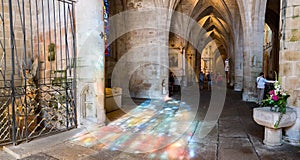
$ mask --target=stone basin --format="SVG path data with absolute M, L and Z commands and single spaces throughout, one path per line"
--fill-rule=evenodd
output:
M 277 128 L 274 127 L 274 124 L 279 120 L 280 114 L 279 112 L 270 111 L 270 107 L 261 107 L 259 108 L 255 108 L 253 111 L 253 115 L 254 121 L 260 125 L 265 126 L 264 143 L 265 144 L 270 146 L 274 146 L 281 145 L 282 143 L 282 128 L 291 126 L 295 123 L 297 116 L 296 111 L 291 108 L 287 107 L 286 113 L 284 114 L 283 115 Z

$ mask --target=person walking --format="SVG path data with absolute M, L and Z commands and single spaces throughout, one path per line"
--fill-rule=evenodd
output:
M 203 90 L 204 84 L 204 73 L 201 71 L 199 75 L 199 80 L 200 90 Z
M 212 79 L 211 75 L 212 76 L 210 72 L 209 71 L 207 75 L 208 87 L 208 91 L 212 90 L 211 89 L 212 84 L 212 80 L 211 77 Z

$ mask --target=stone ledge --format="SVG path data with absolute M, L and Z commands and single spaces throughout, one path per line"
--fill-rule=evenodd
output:
M 23 143 L 16 146 L 11 145 L 9 146 L 5 146 L 4 145 L 3 150 L 11 155 L 17 159 L 21 159 L 37 153 L 45 151 L 52 147 L 59 145 L 63 143 L 69 139 L 71 137 L 84 130 L 83 128 L 76 128 L 69 131 L 64 132 L 54 135 L 46 137 L 40 139 L 36 139 L 32 141 L 29 143 L 23 142 Z

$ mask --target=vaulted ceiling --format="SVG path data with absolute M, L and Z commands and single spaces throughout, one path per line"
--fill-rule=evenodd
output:
M 230 46 L 234 42 L 234 38 L 233 24 L 236 19 L 232 16 L 232 12 L 233 13 L 239 12 L 237 4 L 235 0 L 199 0 L 193 4 L 193 7 L 187 7 L 188 1 L 192 0 L 183 0 L 178 4 L 185 6 L 180 8 L 182 8 L 184 13 L 189 13 L 192 18 L 197 21 L 200 26 L 206 31 L 204 32 L 199 32 L 202 33 L 198 35 L 200 41 L 205 42 L 204 46 L 212 40 L 216 43 L 221 54 L 228 54 Z M 207 38 L 211 39 L 206 41 Z M 224 55 L 225 58 L 228 55 Z

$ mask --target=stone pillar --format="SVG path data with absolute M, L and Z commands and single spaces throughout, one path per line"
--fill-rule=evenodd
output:
M 185 58 L 187 63 L 188 63 L 186 67 L 187 71 L 186 70 L 187 84 L 190 85 L 194 85 L 195 81 L 195 80 L 197 73 L 195 73 L 195 69 L 194 67 L 195 65 L 196 51 L 191 44 L 188 44 L 186 51 L 186 58 Z
M 84 112 L 83 105 L 84 101 L 80 95 L 86 95 L 91 97 L 83 97 L 89 100 L 90 106 L 94 109 L 90 109 L 97 112 L 91 115 L 94 117 L 85 117 L 94 122 L 96 122 L 102 125 L 104 124 L 106 119 L 104 107 L 104 44 L 104 40 L 99 36 L 104 29 L 102 16 L 103 14 L 103 5 L 102 1 L 96 0 L 87 0 L 83 1 L 78 1 L 76 4 L 76 20 L 77 42 L 77 52 L 78 56 L 77 63 L 77 109 L 78 120 L 79 124 L 86 124 L 84 120 Z M 90 94 L 82 94 L 88 89 Z
M 235 43 L 236 41 L 235 50 L 235 58 L 234 69 L 235 73 L 234 82 L 234 90 L 237 91 L 242 91 L 243 87 L 243 77 L 244 71 L 243 73 L 244 68 L 243 61 L 244 63 L 243 52 L 243 47 L 242 47 L 244 42 L 243 41 L 243 37 L 242 35 L 243 31 L 240 27 L 238 33 L 240 34 L 236 34 Z
M 285 137 L 287 137 L 293 143 L 300 143 L 300 134 L 299 136 L 300 128 L 300 115 L 299 117 L 300 111 L 299 112 L 300 104 L 300 74 L 299 69 L 300 71 L 300 51 L 299 53 L 300 47 L 300 12 L 299 14 L 300 7 L 300 0 L 292 0 L 294 1 L 283 0 L 281 6 L 281 20 L 280 27 L 282 30 L 281 34 L 280 47 L 279 63 L 280 69 L 279 76 L 282 81 L 282 87 L 289 92 L 291 96 L 288 100 L 288 105 L 295 108 L 298 112 L 297 113 L 297 117 L 296 124 L 290 128 L 286 129 L 286 133 Z
M 243 24 L 244 34 L 244 68 L 243 72 L 244 76 L 243 83 L 244 81 L 243 96 L 243 101 L 257 101 L 257 96 L 255 83 L 257 75 L 262 71 L 263 51 L 263 39 L 264 39 L 263 35 L 265 19 L 266 1 L 261 1 L 258 3 L 252 3 L 247 0 L 243 2 L 244 7 L 245 5 L 243 16 L 245 16 Z M 256 5 L 253 8 L 252 5 Z
M 124 26 L 120 26 L 116 31 L 126 29 L 126 39 L 123 53 L 118 53 L 123 56 L 118 61 L 113 73 L 112 82 L 112 87 L 121 87 L 125 96 L 140 98 L 152 98 L 159 99 L 168 94 L 167 89 L 168 91 L 169 62 L 168 53 L 169 31 L 172 13 L 168 9 L 173 7 L 174 3 L 174 0 L 166 2 L 155 2 L 158 0 L 151 0 L 147 1 L 143 0 L 137 1 L 127 0 L 124 6 L 125 10 L 123 13 L 125 21 Z
M 256 88 L 255 84 L 256 78 L 262 70 L 263 60 L 263 36 L 256 36 L 259 35 L 263 35 L 263 27 L 261 31 L 260 31 L 252 29 L 248 31 L 245 32 L 247 32 L 245 37 L 244 60 L 244 68 L 243 73 L 244 77 L 243 82 L 244 82 L 243 95 L 243 100 L 246 101 L 255 102 L 257 98 Z

